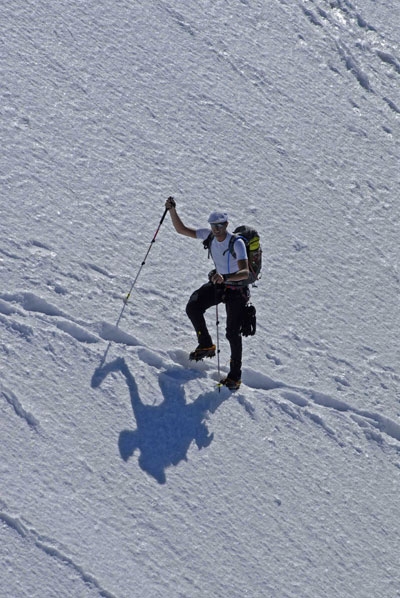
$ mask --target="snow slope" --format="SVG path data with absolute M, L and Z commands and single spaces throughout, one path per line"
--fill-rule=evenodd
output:
M 1 79 L 0 396 L 2 449 L 0 503 L 0 596 L 5 598 L 146 597 L 393 598 L 400 595 L 400 509 L 399 232 L 400 6 L 388 0 L 258 0 L 57 1 L 15 1 L 1 4 Z M 124 298 L 139 269 L 171 193 L 186 224 L 204 226 L 209 212 L 219 206 L 229 211 L 231 226 L 247 222 L 260 230 L 264 252 L 263 278 L 251 294 L 258 314 L 257 336 L 245 339 L 243 385 L 238 393 L 216 389 L 217 367 L 213 361 L 193 365 L 186 357 L 196 342 L 184 309 L 189 294 L 206 278 L 210 265 L 201 244 L 175 234 L 167 215 L 119 323 Z M 221 309 L 221 371 L 227 372 L 229 355 Z M 215 313 L 209 313 L 210 330 L 215 334 Z

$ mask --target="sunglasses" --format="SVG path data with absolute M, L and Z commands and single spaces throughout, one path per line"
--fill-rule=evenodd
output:
M 218 230 L 219 230 L 225 227 L 227 223 L 226 222 L 224 223 L 211 224 L 211 228 Z

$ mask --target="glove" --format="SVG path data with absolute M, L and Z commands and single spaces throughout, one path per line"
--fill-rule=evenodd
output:
M 176 203 L 173 197 L 171 195 L 167 200 L 165 206 L 168 210 L 169 210 L 176 207 Z

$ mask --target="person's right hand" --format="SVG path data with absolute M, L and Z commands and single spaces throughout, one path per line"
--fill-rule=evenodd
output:
M 174 208 L 176 207 L 176 203 L 173 197 L 171 195 L 166 201 L 165 205 L 166 209 L 171 210 L 169 209 Z

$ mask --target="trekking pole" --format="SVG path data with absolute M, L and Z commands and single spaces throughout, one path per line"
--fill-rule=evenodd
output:
M 129 290 L 129 291 L 124 299 L 124 304 L 116 324 L 117 328 L 121 319 L 126 306 L 130 298 L 132 292 L 135 286 L 141 272 L 146 262 L 146 260 L 155 241 L 162 224 L 168 211 L 168 208 L 166 208 L 162 216 L 157 229 L 149 246 L 146 254 L 134 279 Z
M 218 378 L 219 380 L 218 385 L 219 393 L 220 391 L 220 386 L 221 388 L 220 380 L 221 376 L 220 367 L 220 351 L 219 344 L 220 346 L 219 339 L 219 321 L 218 302 L 216 305 L 216 329 L 217 349 L 217 360 Z
M 166 208 L 162 216 L 156 231 L 146 253 L 146 254 L 134 279 L 129 290 L 129 291 L 123 301 L 123 306 L 120 313 L 114 328 L 118 328 L 120 322 L 126 306 L 128 302 L 134 287 L 145 264 L 148 256 L 150 252 L 151 248 L 155 241 L 158 233 L 167 213 L 168 208 Z M 112 341 L 110 340 L 99 366 L 101 368 L 104 364 L 106 360 Z

